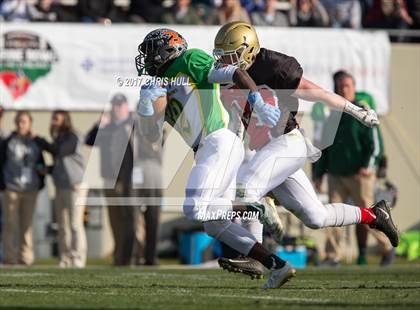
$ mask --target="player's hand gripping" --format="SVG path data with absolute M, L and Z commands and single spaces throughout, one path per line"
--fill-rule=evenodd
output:
M 154 113 L 153 103 L 160 97 L 165 96 L 167 92 L 167 88 L 163 88 L 159 85 L 151 83 L 153 84 L 145 84 L 141 86 L 140 93 L 140 97 L 137 109 L 138 114 L 142 116 L 152 116 Z
M 281 112 L 279 108 L 266 103 L 264 101 L 261 95 L 258 91 L 254 91 L 249 93 L 248 97 L 248 101 L 253 109 L 257 114 L 261 121 L 265 124 L 270 128 L 275 126 L 279 120 L 281 115 Z
M 378 125 L 379 123 L 378 117 L 375 111 L 369 108 L 365 107 L 362 108 L 350 103 L 347 103 L 344 109 L 346 113 L 350 114 L 360 121 L 360 122 L 369 127 L 373 127 L 374 125 Z

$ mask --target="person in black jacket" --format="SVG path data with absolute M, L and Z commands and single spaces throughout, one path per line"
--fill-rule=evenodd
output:
M 107 23 L 111 23 L 111 19 L 110 19 L 112 11 L 114 8 L 114 0 L 79 0 L 77 7 L 79 15 L 81 21 L 86 22 Z
M 163 8 L 160 0 L 131 0 L 129 9 L 128 13 L 130 22 L 141 23 L 156 23 L 161 22 L 161 17 L 164 12 Z
M 32 223 L 38 192 L 44 187 L 44 176 L 46 172 L 45 165 L 41 150 L 31 135 L 32 117 L 30 113 L 26 111 L 19 111 L 15 118 L 16 129 L 2 144 L 0 155 L 1 170 L 2 176 L 2 189 L 4 189 L 3 221 L 3 225 L 4 264 L 18 264 L 31 265 L 34 260 L 32 233 Z M 15 241 L 15 236 L 21 236 L 17 242 L 18 250 L 16 254 Z
M 80 268 L 85 266 L 87 249 L 85 232 L 83 223 L 84 207 L 82 199 L 85 197 L 86 190 L 81 188 L 85 165 L 83 156 L 81 153 L 79 139 L 73 128 L 70 115 L 67 111 L 58 110 L 53 112 L 51 121 L 50 130 L 53 141 L 51 144 L 41 137 L 36 137 L 35 140 L 40 147 L 53 155 L 54 163 L 51 172 L 56 190 L 55 204 L 56 216 L 58 227 L 59 246 L 60 254 L 60 267 L 75 267 Z
M 110 102 L 112 106 L 110 115 L 104 114 L 99 122 L 95 124 L 85 137 L 85 144 L 92 146 L 98 146 L 100 150 L 101 174 L 104 181 L 105 189 L 105 195 L 107 199 L 109 218 L 111 226 L 114 242 L 113 264 L 119 266 L 130 265 L 132 256 L 135 232 L 134 223 L 134 211 L 133 207 L 129 202 L 132 192 L 133 152 L 133 147 L 131 141 L 131 135 L 134 122 L 130 113 L 126 97 L 122 94 L 115 94 Z

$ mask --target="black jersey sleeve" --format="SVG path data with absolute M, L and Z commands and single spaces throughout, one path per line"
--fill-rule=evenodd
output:
M 286 89 L 292 92 L 297 89 L 303 74 L 303 70 L 301 66 L 297 60 L 293 57 L 280 53 L 272 51 L 267 52 L 267 56 L 270 60 L 272 71 L 272 79 L 275 89 Z

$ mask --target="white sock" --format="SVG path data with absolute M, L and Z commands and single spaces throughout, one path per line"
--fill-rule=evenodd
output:
M 228 220 L 224 220 L 220 221 L 212 221 L 204 222 L 204 228 L 207 233 L 208 234 L 213 237 L 246 256 L 250 251 L 257 241 L 253 235 L 247 230 L 239 225 Z
M 361 223 L 361 213 L 360 208 L 355 206 L 342 203 L 333 203 L 324 205 L 327 211 L 327 215 L 325 221 L 325 227 L 338 227 Z
M 263 241 L 263 226 L 258 219 L 252 219 L 250 220 L 241 220 L 241 226 L 251 233 L 252 233 L 256 240 L 260 243 L 264 242 Z

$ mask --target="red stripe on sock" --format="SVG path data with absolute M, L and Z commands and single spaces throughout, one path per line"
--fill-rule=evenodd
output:
M 376 218 L 376 217 L 373 211 L 369 208 L 360 208 L 361 214 L 361 224 L 370 224 L 374 222 Z

